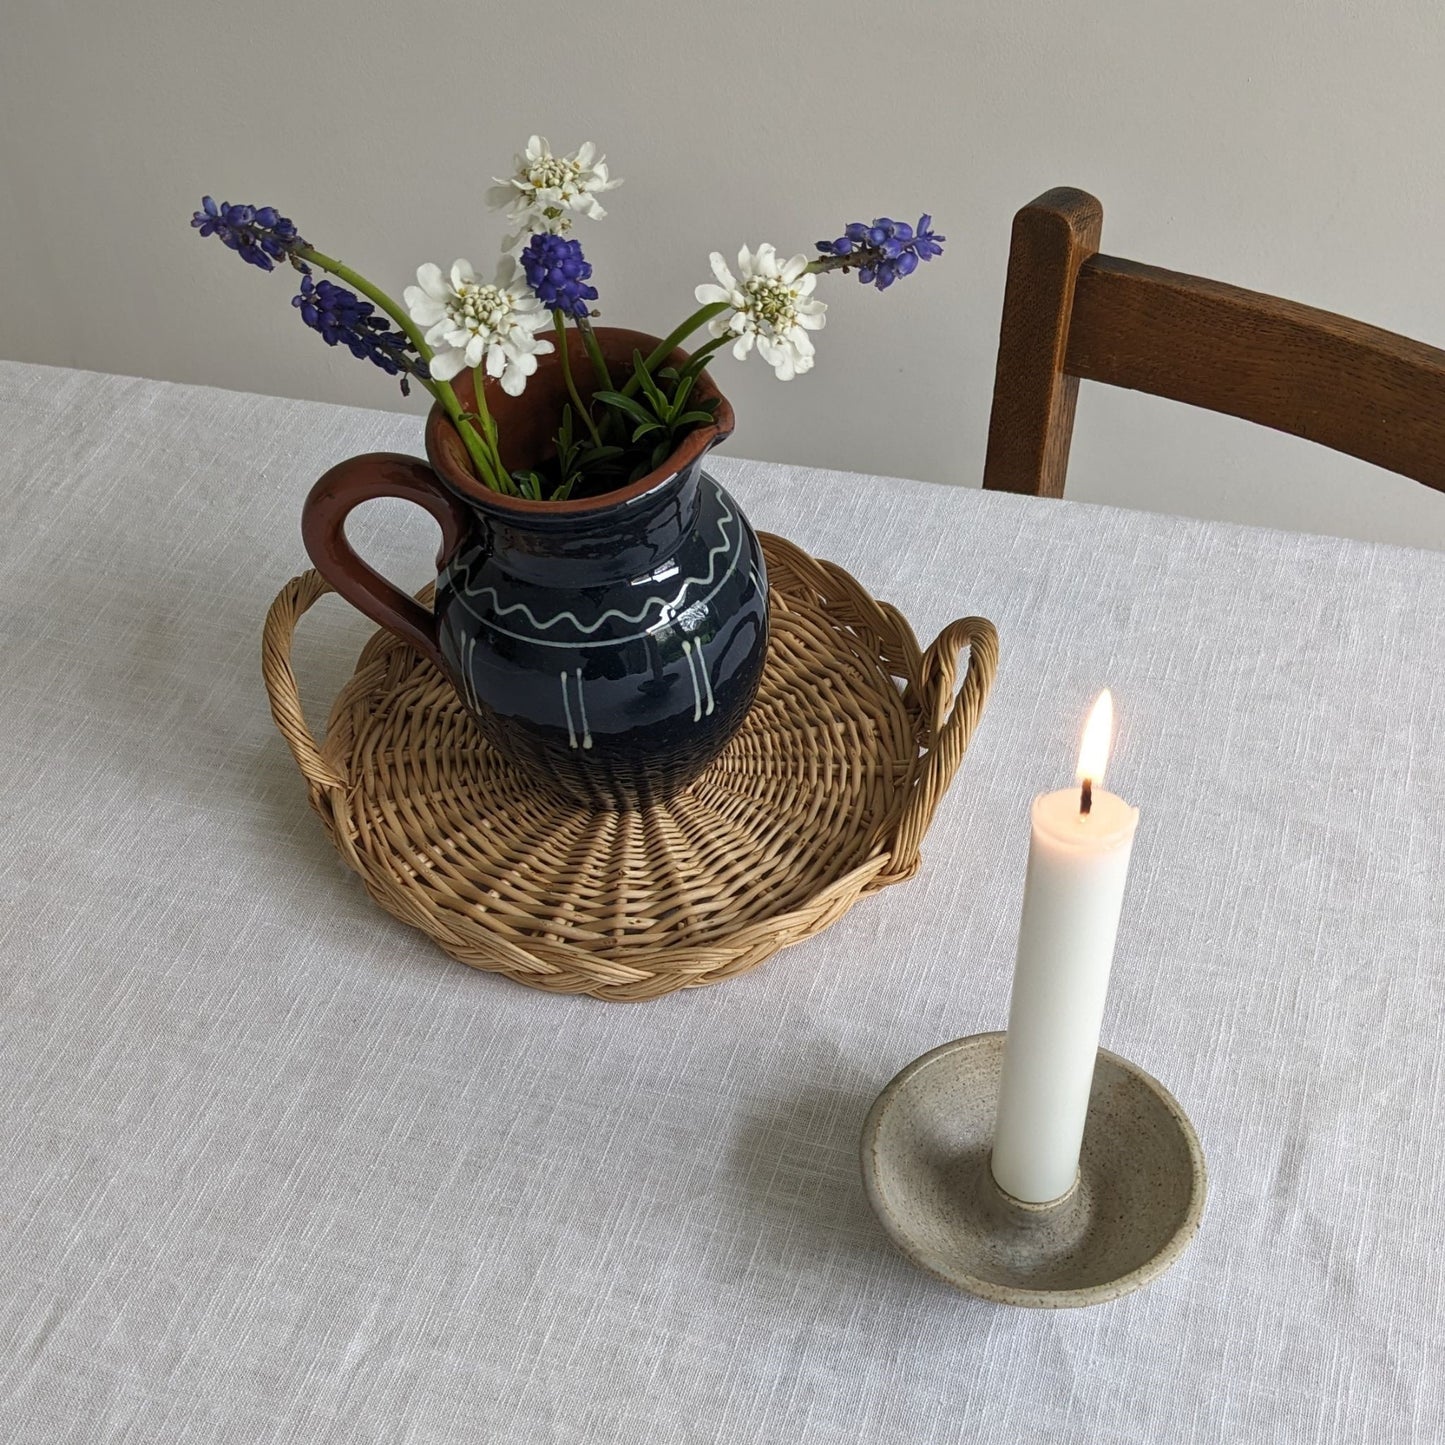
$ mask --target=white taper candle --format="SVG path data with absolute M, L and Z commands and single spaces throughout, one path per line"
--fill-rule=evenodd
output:
M 1046 1203 L 1069 1192 L 1076 1176 L 1116 936 L 1138 812 L 1121 799 L 1101 790 L 1113 715 L 1109 693 L 1103 693 L 1091 715 L 1079 764 L 1080 786 L 1040 796 L 1033 801 L 1031 840 L 992 1155 L 992 1174 L 1003 1191 L 1025 1202 Z

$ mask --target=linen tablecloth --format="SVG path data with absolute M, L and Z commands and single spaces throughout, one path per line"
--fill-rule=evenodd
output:
M 989 615 L 1002 634 L 1001 676 L 980 730 L 925 845 L 924 872 L 743 979 L 633 1007 L 546 996 L 458 966 L 377 909 L 330 849 L 268 712 L 257 669 L 260 622 L 276 589 L 305 564 L 296 522 L 306 487 L 335 460 L 370 449 L 420 450 L 420 418 L 5 363 L 0 365 L 3 852 L 0 869 L 0 1438 L 15 1445 L 566 1442 L 1435 1441 L 1445 1435 L 1445 1129 L 1445 889 L 1445 555 L 717 457 L 714 466 L 756 522 L 842 564 L 906 613 L 925 642 L 956 615 Z M 864 1202 L 856 1149 L 867 1106 L 898 1068 L 941 1041 L 1004 1025 L 1033 794 L 1069 782 L 1086 703 L 1107 683 L 1121 718 L 1109 783 L 1142 811 L 1103 1040 L 1173 1089 L 1200 1131 L 1212 1178 L 1202 1229 L 1179 1265 L 1143 1292 L 1092 1311 L 1015 1312 L 958 1295 L 896 1254 Z M 318 727 L 371 626 L 331 598 L 303 621 L 295 664 Z M 403 584 L 425 581 L 436 534 L 420 512 L 383 502 L 356 516 L 359 548 Z

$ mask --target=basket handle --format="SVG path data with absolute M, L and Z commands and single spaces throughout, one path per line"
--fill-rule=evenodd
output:
M 918 682 L 908 690 L 929 726 L 929 740 L 911 793 L 900 818 L 892 850 L 893 872 L 906 877 L 914 872 L 920 862 L 920 846 L 938 804 L 962 760 L 991 689 L 998 667 L 999 643 L 995 626 L 984 618 L 972 617 L 950 623 L 924 653 Z M 960 654 L 965 646 L 970 650 L 967 669 L 955 696 Z
M 323 792 L 340 791 L 346 789 L 349 780 L 325 758 L 321 748 L 310 731 L 303 714 L 298 684 L 291 663 L 291 647 L 297 621 L 314 603 L 332 589 L 319 572 L 312 570 L 291 579 L 276 597 L 267 614 L 262 634 L 262 671 L 273 717 L 299 768 L 313 789 Z

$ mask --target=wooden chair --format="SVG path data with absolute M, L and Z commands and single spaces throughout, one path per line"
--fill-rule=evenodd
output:
M 1084 191 L 1058 187 L 1019 211 L 1013 225 L 983 486 L 990 489 L 1057 497 L 1063 494 L 1079 379 L 1134 389 L 1243 418 L 1320 443 L 1445 491 L 1445 351 L 1363 323 L 1264 294 L 1099 253 L 1103 206 Z

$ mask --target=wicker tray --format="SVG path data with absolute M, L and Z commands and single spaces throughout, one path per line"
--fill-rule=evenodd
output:
M 911 877 L 919 868 L 921 839 L 964 754 L 992 684 L 999 651 L 994 627 L 978 617 L 955 622 L 923 653 L 901 613 L 871 598 L 849 574 L 777 537 L 765 536 L 772 606 L 770 655 L 759 697 L 738 737 L 695 785 L 666 805 L 629 813 L 589 813 L 538 795 L 483 741 L 447 681 L 406 645 L 383 631 L 369 641 L 331 711 L 323 744 L 313 738 L 303 716 L 289 652 L 298 618 L 330 589 L 315 571 L 288 582 L 269 610 L 263 637 L 263 672 L 273 711 L 335 846 L 383 909 L 421 930 L 459 961 L 548 991 L 634 1001 L 729 978 L 834 922 L 860 897 Z M 967 646 L 971 656 L 956 697 L 959 654 Z

